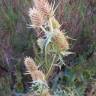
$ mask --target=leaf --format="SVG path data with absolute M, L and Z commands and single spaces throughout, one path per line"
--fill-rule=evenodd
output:
M 46 39 L 45 37 L 45 39 L 41 38 L 38 39 L 37 42 L 38 45 L 43 52 L 43 49 L 47 50 L 46 49 L 48 45 L 51 41 L 52 37 L 53 36 L 51 32 L 49 34 L 49 32 L 45 34 Z
M 45 51 L 47 47 L 49 43 L 50 43 L 53 36 L 53 34 L 51 32 L 46 34 L 45 45 Z

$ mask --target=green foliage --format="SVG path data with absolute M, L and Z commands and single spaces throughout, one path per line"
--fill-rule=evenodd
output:
M 67 87 L 63 89 L 58 89 L 54 92 L 54 96 L 84 96 L 84 87 L 82 87 L 78 88 L 74 87 L 70 86 L 72 87 Z
M 10 80 L 11 80 L 9 75 L 7 73 L 7 77 L 6 75 L 2 77 L 0 77 L 0 95 L 5 96 L 6 96 L 7 93 L 7 96 L 10 96 L 11 94 L 10 84 Z
M 33 80 L 32 85 L 30 89 L 30 92 L 32 92 L 39 96 L 41 94 L 42 94 L 43 89 L 44 90 L 48 90 L 48 85 L 47 87 L 46 83 L 43 82 L 39 80 L 38 81 L 34 81 Z

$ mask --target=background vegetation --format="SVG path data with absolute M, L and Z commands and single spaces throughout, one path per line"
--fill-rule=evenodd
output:
M 59 21 L 61 25 L 61 29 L 66 31 L 66 34 L 74 40 L 69 39 L 70 45 L 70 51 L 74 52 L 75 54 L 68 55 L 63 58 L 65 63 L 68 66 L 61 66 L 61 69 L 57 66 L 54 70 L 51 77 L 48 80 L 49 85 L 52 90 L 51 90 L 55 95 L 56 96 L 96 96 L 96 43 L 96 0 L 55 0 L 56 2 L 56 6 L 59 2 L 60 4 L 56 12 L 56 17 Z M 33 58 L 36 62 L 38 64 L 42 64 L 42 61 L 38 54 L 40 51 L 37 45 L 36 40 L 40 35 L 36 33 L 34 29 L 27 28 L 27 25 L 30 24 L 30 20 L 28 16 L 28 11 L 30 7 L 32 7 L 33 3 L 32 0 L 0 0 L 0 96 L 12 96 L 9 94 L 16 93 L 18 95 L 17 93 L 25 93 L 27 92 L 30 85 L 28 82 L 32 79 L 29 74 L 27 77 L 23 74 L 26 70 L 25 66 L 23 61 L 25 56 L 29 56 Z M 41 65 L 41 69 L 45 68 L 43 67 L 46 65 Z M 53 0 L 49 0 L 49 2 L 53 2 Z

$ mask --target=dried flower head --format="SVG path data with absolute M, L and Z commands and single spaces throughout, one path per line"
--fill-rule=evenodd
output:
M 29 57 L 26 57 L 24 60 L 25 65 L 27 69 L 33 80 L 40 80 L 45 81 L 45 76 L 43 72 L 39 70 L 38 69 L 38 68 L 35 63 L 33 59 Z
M 44 23 L 44 19 L 40 12 L 35 8 L 32 9 L 31 7 L 29 10 L 29 16 L 31 20 L 33 27 L 39 27 L 43 25 Z
M 56 29 L 54 33 L 53 40 L 54 42 L 61 51 L 68 50 L 69 48 L 69 44 L 66 38 L 66 36 L 64 36 L 64 35 L 60 30 Z
M 24 63 L 27 68 L 29 71 L 32 70 L 38 70 L 38 68 L 35 63 L 33 59 L 29 57 L 27 57 L 24 59 Z
M 48 17 L 53 15 L 52 6 L 50 6 L 49 2 L 46 0 L 34 0 L 34 2 L 36 9 L 40 11 L 42 15 L 43 14 L 45 18 L 47 16 Z

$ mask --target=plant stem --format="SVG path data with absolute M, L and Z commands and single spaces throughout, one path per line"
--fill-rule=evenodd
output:
M 46 80 L 47 80 L 50 74 L 54 63 L 56 56 L 56 54 L 54 54 L 54 55 L 51 66 L 50 67 L 46 75 Z

